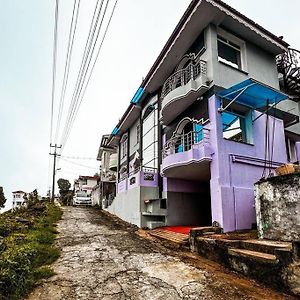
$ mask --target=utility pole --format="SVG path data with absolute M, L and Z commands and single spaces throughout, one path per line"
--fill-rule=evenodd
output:
M 58 154 L 57 153 L 57 149 L 59 149 L 63 147 L 61 146 L 62 145 L 58 146 L 57 145 L 57 144 L 54 145 L 50 144 L 50 149 L 53 148 L 54 148 L 54 153 L 50 153 L 52 152 L 48 153 L 53 156 L 54 161 L 53 162 L 53 174 L 52 178 L 53 176 L 52 185 L 52 190 L 51 201 L 54 202 L 55 190 L 55 183 L 56 167 L 56 158 L 62 155 Z

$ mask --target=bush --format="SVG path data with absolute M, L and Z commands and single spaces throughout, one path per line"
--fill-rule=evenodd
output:
M 59 256 L 59 250 L 53 246 L 56 231 L 55 224 L 60 218 L 62 214 L 60 208 L 48 203 L 38 203 L 38 205 L 33 205 L 27 210 L 18 210 L 15 215 L 11 213 L 1 215 L 0 222 L 0 231 L 5 238 L 2 241 L 0 256 L 0 300 L 15 299 L 19 299 L 35 285 L 37 280 L 52 276 L 53 272 L 49 266 L 44 266 L 50 264 L 56 260 Z M 33 226 L 27 226 L 16 221 L 16 217 L 26 218 L 32 222 Z

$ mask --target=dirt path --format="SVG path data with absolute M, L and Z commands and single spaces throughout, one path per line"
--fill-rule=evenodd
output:
M 85 299 L 111 299 L 115 300 L 130 299 L 165 300 L 188 299 L 277 299 L 292 299 L 292 298 L 273 292 L 237 275 L 227 272 L 220 266 L 183 252 L 170 250 L 160 245 L 155 245 L 153 241 L 146 240 L 137 235 L 135 228 L 95 210 L 80 208 L 66 208 L 58 227 L 60 233 L 57 241 L 62 250 L 60 259 L 53 265 L 56 275 L 45 281 L 29 295 L 28 300 Z

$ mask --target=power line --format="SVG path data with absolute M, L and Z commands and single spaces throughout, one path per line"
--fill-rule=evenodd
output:
M 86 160 L 96 160 L 96 158 L 94 157 L 85 157 L 71 156 L 63 156 L 63 155 L 60 157 L 70 159 Z
M 59 111 L 56 129 L 55 137 L 55 141 L 57 141 L 58 135 L 64 104 L 66 90 L 69 76 L 70 64 L 71 60 L 74 41 L 76 31 L 79 12 L 80 6 L 80 0 L 74 0 L 72 15 L 71 23 L 70 26 L 68 42 L 66 59 L 64 71 L 63 81 L 60 99 L 59 107 Z M 77 2 L 77 6 L 76 8 L 76 4 Z M 74 19 L 75 16 L 75 21 Z M 75 24 L 74 26 L 72 25 Z
M 60 159 L 68 163 L 82 167 L 88 168 L 91 169 L 97 170 L 100 168 L 85 165 L 71 161 L 67 159 L 61 158 Z
M 79 103 L 75 109 L 75 111 L 72 119 L 68 126 L 66 133 L 66 135 L 64 135 L 63 146 L 63 148 L 68 139 L 71 130 L 77 115 L 78 111 L 83 99 L 88 85 L 92 74 L 94 69 L 99 55 L 103 45 L 105 39 L 112 19 L 118 2 L 118 0 L 116 0 L 114 5 L 110 16 L 105 30 L 99 47 L 93 64 L 82 94 L 81 93 L 81 91 L 84 84 L 84 80 L 82 86 L 78 95 Z M 92 52 L 93 54 L 97 40 L 95 41 Z M 87 69 L 84 75 L 86 77 L 88 70 L 89 69 Z M 100 31 L 100 27 L 98 30 L 98 35 Z M 108 0 L 106 5 L 108 5 L 109 0 Z M 104 16 L 104 14 L 102 20 L 103 22 Z M 81 98 L 79 100 L 80 95 L 81 94 Z M 101 23 L 102 26 L 102 22 Z
M 51 104 L 51 112 L 50 131 L 50 143 L 52 142 L 53 124 L 54 105 L 55 91 L 56 71 L 57 50 L 57 36 L 58 22 L 59 4 L 59 0 L 56 0 L 55 11 L 55 21 L 54 28 L 53 47 L 53 54 L 52 73 L 52 85 Z
M 97 28 L 99 20 L 101 13 L 101 9 L 103 4 L 103 0 L 101 3 L 101 6 L 97 16 L 97 19 L 95 23 L 91 40 L 89 44 L 88 50 L 85 62 L 85 68 L 82 69 L 82 72 L 79 85 L 78 84 L 77 89 L 75 95 L 75 104 L 72 111 L 68 128 L 66 132 L 66 137 L 68 137 L 69 133 L 74 121 L 74 119 L 77 109 L 79 106 L 78 104 L 81 92 L 85 82 L 86 78 L 95 49 L 105 16 L 109 2 L 109 0 L 106 3 L 99 27 Z M 93 40 L 96 30 L 97 30 L 96 37 L 93 43 Z M 92 51 L 91 49 L 92 46 Z
M 59 0 L 56 0 L 55 9 L 55 19 L 54 23 L 53 42 L 53 51 L 52 72 L 52 83 L 51 102 L 51 106 L 50 127 L 50 135 L 49 139 L 50 149 L 51 149 L 52 138 L 53 130 L 53 124 L 54 108 L 55 90 L 56 74 L 56 70 L 57 50 L 57 39 L 58 33 L 57 35 L 58 27 L 59 7 Z M 49 184 L 50 170 L 50 157 L 49 155 L 48 172 L 48 182 Z
M 71 102 L 69 107 L 67 119 L 62 136 L 61 140 L 63 141 L 66 129 L 70 120 L 71 115 L 75 104 L 75 96 L 77 89 L 77 88 L 80 83 L 82 76 L 82 71 L 85 66 L 85 64 L 89 43 L 90 45 L 92 37 L 91 39 L 92 32 L 94 32 L 95 24 L 94 24 L 97 13 L 98 6 L 99 4 L 99 0 L 97 0 L 92 19 L 90 26 L 87 40 L 85 46 L 81 63 L 76 81 L 75 86 L 73 93 Z M 102 1 L 101 3 L 103 4 L 103 0 Z M 99 7 L 102 8 L 102 5 Z

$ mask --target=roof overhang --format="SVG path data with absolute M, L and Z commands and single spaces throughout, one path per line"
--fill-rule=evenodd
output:
M 189 6 L 152 67 L 146 77 L 142 85 L 147 92 L 152 93 L 156 91 L 167 78 L 181 58 L 186 52 L 199 34 L 203 30 L 211 23 L 225 28 L 232 31 L 248 41 L 252 42 L 262 48 L 275 55 L 285 52 L 289 45 L 285 42 L 237 11 L 221 1 L 217 0 L 194 0 Z

